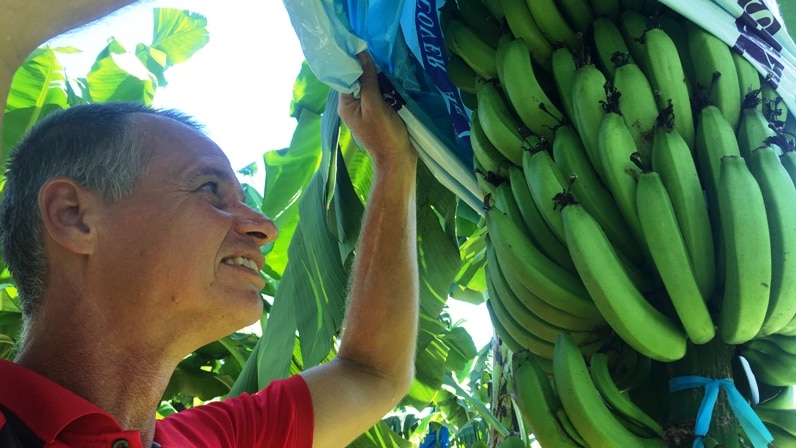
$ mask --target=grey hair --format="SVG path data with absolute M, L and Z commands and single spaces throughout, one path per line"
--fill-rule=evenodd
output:
M 77 106 L 50 114 L 34 126 L 12 151 L 7 165 L 6 178 L 0 210 L 0 248 L 10 272 L 17 284 L 24 319 L 27 323 L 37 312 L 47 284 L 47 259 L 42 242 L 41 225 L 38 197 L 41 187 L 50 179 L 60 176 L 71 178 L 84 188 L 97 194 L 105 201 L 116 201 L 132 195 L 139 177 L 145 172 L 152 155 L 152 148 L 143 147 L 136 121 L 137 114 L 157 115 L 175 120 L 202 132 L 202 128 L 190 117 L 178 111 L 155 109 L 135 103 L 104 103 Z

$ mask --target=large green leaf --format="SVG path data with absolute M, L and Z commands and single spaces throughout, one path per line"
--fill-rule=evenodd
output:
M 172 8 L 156 8 L 154 12 L 154 24 L 153 39 L 151 47 L 165 54 L 166 58 L 164 68 L 183 62 L 189 58 L 209 41 L 209 35 L 206 18 L 200 14 Z
M 264 161 L 266 172 L 266 181 L 264 189 L 265 198 L 261 208 L 262 212 L 273 219 L 279 229 L 279 236 L 267 256 L 266 261 L 271 269 L 281 275 L 284 271 L 288 261 L 287 252 L 298 222 L 298 203 L 312 176 L 318 169 L 321 162 L 320 127 L 320 116 L 305 109 L 301 114 L 288 149 L 277 151 L 269 151 L 264 154 Z
M 77 51 L 71 47 L 57 48 L 41 47 L 34 51 L 15 73 L 6 105 L 6 115 L 3 126 L 3 148 L 10 148 L 39 120 L 51 112 L 68 107 L 66 88 L 67 80 L 62 63 L 58 59 L 58 53 L 71 53 Z
M 397 434 L 383 421 L 382 421 L 367 431 L 348 446 L 348 448 L 408 448 L 412 446 L 410 442 L 402 438 Z
M 134 54 L 127 52 L 119 42 L 112 38 L 106 47 L 98 56 L 87 77 L 88 85 L 88 91 L 93 102 L 124 101 L 140 102 L 147 105 L 152 104 L 157 86 L 154 76 L 141 61 Z
M 325 84 L 318 80 L 311 70 L 306 61 L 304 61 L 293 88 L 293 99 L 290 106 L 290 115 L 294 117 L 300 117 L 304 109 L 306 109 L 320 115 L 324 110 L 326 106 L 326 101 L 330 88 Z

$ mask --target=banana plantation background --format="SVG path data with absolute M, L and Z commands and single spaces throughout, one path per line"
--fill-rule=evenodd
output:
M 372 174 L 369 156 L 357 146 L 336 115 L 336 95 L 315 78 L 306 65 L 295 67 L 297 73 L 290 113 L 298 123 L 289 149 L 263 148 L 266 176 L 264 190 L 244 183 L 247 202 L 275 220 L 281 232 L 278 241 L 262 249 L 268 262 L 262 273 L 269 283 L 263 293 L 265 308 L 262 337 L 248 333 L 236 333 L 197 350 L 178 365 L 157 412 L 162 416 L 212 400 L 259 389 L 272 380 L 302 371 L 334 357 L 336 340 L 343 317 L 347 279 Z M 408 396 L 395 411 L 350 446 L 361 447 L 473 446 L 486 441 L 489 432 L 506 435 L 511 424 L 511 403 L 490 404 L 489 384 L 492 379 L 492 346 L 475 347 L 469 333 L 447 314 L 445 304 L 449 300 L 483 303 L 486 286 L 483 273 L 484 243 L 478 215 L 467 207 L 460 207 L 455 196 L 439 184 L 422 165 L 418 175 L 418 232 L 421 279 L 421 318 L 416 379 Z M 42 47 L 32 53 L 15 75 L 6 110 L 2 136 L 3 166 L 9 150 L 32 125 L 51 112 L 89 102 L 133 101 L 151 105 L 159 89 L 166 85 L 168 68 L 187 60 L 209 40 L 206 17 L 180 9 L 155 8 L 152 41 L 127 48 L 111 37 L 87 74 L 66 74 L 62 56 L 81 51 L 73 47 Z M 0 357 L 13 360 L 21 321 L 15 286 L 4 263 L 0 277 Z M 241 179 L 249 179 L 257 164 L 241 169 Z M 503 409 L 503 424 L 494 415 L 497 408 Z

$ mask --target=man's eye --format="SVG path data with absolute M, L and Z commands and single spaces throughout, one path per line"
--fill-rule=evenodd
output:
M 203 191 L 207 191 L 213 194 L 217 194 L 218 192 L 218 184 L 215 182 L 206 182 L 206 183 L 200 186 L 199 190 Z

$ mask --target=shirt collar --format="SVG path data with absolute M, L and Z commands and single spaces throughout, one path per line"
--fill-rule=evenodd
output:
M 109 414 L 92 403 L 38 373 L 12 362 L 0 359 L 0 376 L 3 380 L 0 386 L 0 406 L 13 413 L 31 429 L 35 435 L 46 443 L 55 440 L 61 431 L 70 425 L 76 432 L 116 432 L 122 430 L 117 421 Z

